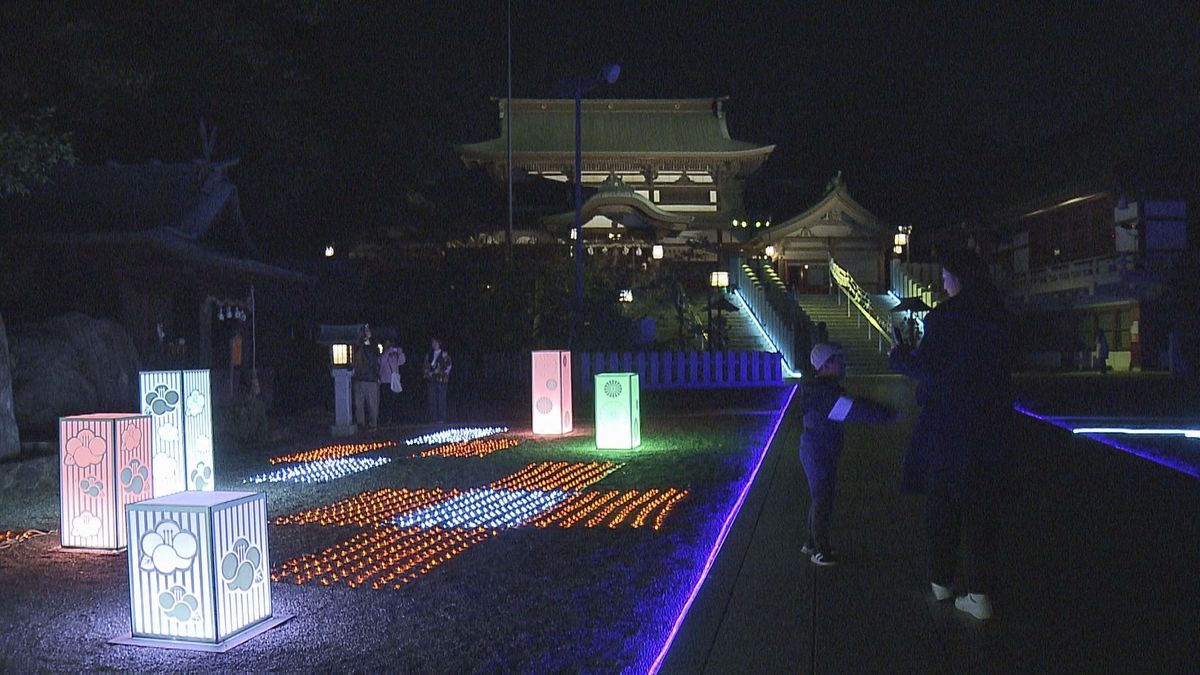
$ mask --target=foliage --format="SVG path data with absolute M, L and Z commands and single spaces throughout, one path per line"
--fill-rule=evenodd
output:
M 0 119 L 0 199 L 17 195 L 26 195 L 32 189 L 48 181 L 52 170 L 60 164 L 72 164 L 76 161 L 69 133 L 56 133 L 50 126 L 49 121 L 55 111 L 51 108 L 44 108 L 31 115 L 26 129 L 17 124 L 5 124 Z
M 214 431 L 219 443 L 231 445 L 238 448 L 249 448 L 262 445 L 270 440 L 270 428 L 265 404 L 257 397 L 246 394 L 239 394 L 217 404 L 214 412 Z

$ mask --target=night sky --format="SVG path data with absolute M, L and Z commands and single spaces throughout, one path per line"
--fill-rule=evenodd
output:
M 853 195 L 886 222 L 933 228 L 1078 183 L 1112 178 L 1129 187 L 1164 186 L 1194 199 L 1200 178 L 1200 22 L 1190 2 L 1152 10 L 1140 3 L 1090 3 L 1063 9 L 1002 3 L 970 9 L 875 3 L 687 2 L 541 2 L 513 0 L 513 96 L 550 97 L 564 77 L 595 73 L 607 61 L 622 65 L 620 80 L 592 94 L 612 98 L 731 97 L 728 121 L 733 138 L 779 146 L 748 188 L 751 213 L 781 220 L 816 202 L 829 178 L 841 169 Z M 92 7 L 93 3 L 13 2 L 0 9 L 4 30 L 0 120 L 8 124 L 39 108 L 54 107 L 53 127 L 71 133 L 80 162 L 186 160 L 199 155 L 198 116 L 219 127 L 215 158 L 241 157 L 233 172 L 254 234 L 272 258 L 314 254 L 311 242 L 408 221 L 418 235 L 436 218 L 504 222 L 503 211 L 465 210 L 448 196 L 472 186 L 450 146 L 497 136 L 495 97 L 506 90 L 505 2 L 371 4 L 277 0 L 239 3 L 158 3 L 155 10 Z

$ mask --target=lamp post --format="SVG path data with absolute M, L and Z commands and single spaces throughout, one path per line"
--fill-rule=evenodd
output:
M 893 252 L 898 256 L 907 252 L 905 260 L 909 262 L 911 249 L 909 245 L 909 240 L 912 227 L 902 225 L 897 227 L 897 232 L 893 238 Z
M 709 338 L 707 347 L 711 352 L 714 334 L 713 329 L 712 312 L 713 298 L 712 289 L 725 289 L 729 284 L 729 273 L 726 271 L 715 271 L 710 273 L 710 291 L 707 316 Z M 721 316 L 721 306 L 718 304 L 718 321 Z
M 584 311 L 583 263 L 582 256 L 583 237 L 582 226 L 582 187 L 581 183 L 582 139 L 581 123 L 583 95 L 602 83 L 612 84 L 619 78 L 620 66 L 616 64 L 608 64 L 603 67 L 597 75 L 585 77 L 578 77 L 565 83 L 573 90 L 574 97 L 575 147 L 574 170 L 575 198 L 575 217 L 574 221 L 575 243 L 575 292 L 576 300 L 575 315 L 572 325 L 571 347 L 575 348 L 582 327 Z

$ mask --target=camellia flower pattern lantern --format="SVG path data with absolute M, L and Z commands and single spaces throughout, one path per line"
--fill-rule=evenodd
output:
M 241 634 L 272 619 L 267 530 L 267 507 L 264 493 L 217 491 L 209 492 L 187 491 L 132 504 L 127 511 L 129 533 L 128 562 L 133 644 L 144 644 L 137 639 L 182 641 L 218 647 L 227 646 Z
M 532 356 L 532 429 L 534 434 L 548 435 L 570 433 L 573 428 L 573 412 L 571 378 L 571 353 L 567 351 L 533 351 Z
M 127 546 L 123 517 L 125 506 L 152 496 L 151 458 L 151 420 L 148 416 L 125 413 L 110 414 L 102 413 L 59 418 L 60 466 L 60 522 L 61 543 L 64 548 L 80 548 L 116 550 Z
M 214 491 L 213 445 L 210 374 L 208 370 L 185 370 L 181 371 L 145 371 L 140 373 L 140 397 L 143 413 L 150 415 L 154 423 L 154 497 L 162 496 L 186 490 Z
M 599 373 L 594 376 L 595 400 L 596 448 L 601 449 L 632 449 L 640 446 L 640 395 L 639 378 L 636 373 Z

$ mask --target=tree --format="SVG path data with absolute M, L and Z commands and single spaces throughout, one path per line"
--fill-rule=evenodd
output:
M 53 169 L 60 164 L 74 164 L 75 158 L 69 133 L 56 133 L 49 125 L 49 121 L 54 112 L 52 108 L 45 108 L 30 116 L 30 123 L 25 127 L 15 123 L 5 124 L 0 120 L 0 199 L 28 193 L 34 188 L 47 182 Z

